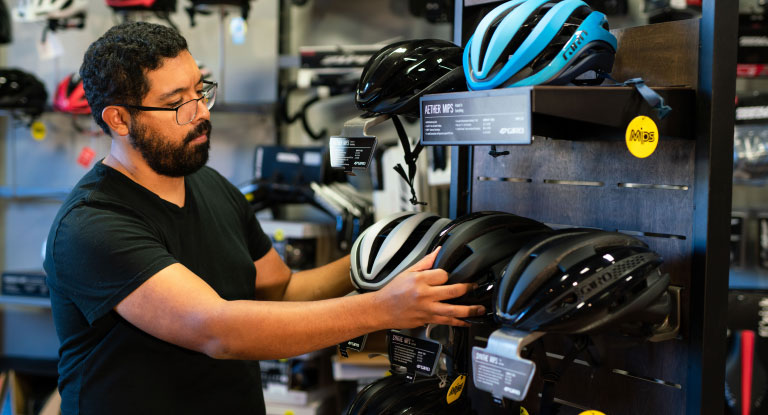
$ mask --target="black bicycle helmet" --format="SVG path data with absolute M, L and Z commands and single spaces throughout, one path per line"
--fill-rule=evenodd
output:
M 553 332 L 573 334 L 593 332 L 636 318 L 653 305 L 653 316 L 666 316 L 670 304 L 666 291 L 671 277 L 661 271 L 662 258 L 638 239 L 621 233 L 579 229 L 566 229 L 534 239 L 511 259 L 504 271 L 498 293 L 497 314 L 502 323 L 520 330 Z M 666 309 L 659 313 L 658 307 Z
M 47 101 L 48 95 L 43 84 L 38 78 L 31 74 L 18 69 L 0 69 L 0 108 L 21 110 L 29 114 L 36 115 L 43 112 Z
M 445 270 L 450 275 L 447 284 L 476 281 L 493 266 L 503 260 L 507 261 L 516 253 L 518 249 L 534 235 L 551 231 L 549 227 L 534 220 L 509 213 L 492 211 L 483 211 L 465 215 L 449 223 L 440 233 L 428 250 L 430 252 L 439 246 L 442 247 L 432 268 Z
M 586 72 L 611 73 L 617 46 L 616 37 L 609 32 L 606 16 L 602 13 L 593 10 L 582 0 L 513 0 L 504 3 L 490 11 L 480 22 L 466 45 L 463 56 L 464 71 L 468 87 L 473 90 L 547 84 L 560 85 L 571 83 Z M 596 77 L 581 83 L 599 84 L 603 80 Z
M 399 274 L 417 262 L 430 252 L 431 242 L 449 221 L 432 213 L 399 212 L 380 220 L 365 230 L 354 243 L 351 250 L 351 266 L 350 275 L 354 286 L 361 292 L 378 290 Z
M 405 375 L 391 375 L 378 379 L 362 388 L 345 412 L 346 415 L 360 415 L 364 414 L 366 410 L 369 410 L 369 405 L 375 397 L 383 392 L 391 395 L 393 389 L 405 384 L 408 382 Z
M 381 49 L 372 56 L 364 68 L 357 88 L 355 100 L 357 107 L 363 111 L 379 114 L 395 114 L 419 117 L 419 98 L 425 94 L 467 90 L 463 72 L 461 58 L 462 49 L 451 42 L 433 39 L 403 41 L 391 44 Z

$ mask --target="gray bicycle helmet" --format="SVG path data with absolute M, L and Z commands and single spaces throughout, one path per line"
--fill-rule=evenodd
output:
M 432 213 L 401 212 L 389 216 L 377 222 L 368 228 L 360 235 L 352 246 L 350 275 L 353 284 L 360 292 L 373 291 L 380 289 L 400 273 L 416 263 L 431 251 L 429 249 L 433 240 L 449 221 Z
M 666 291 L 671 277 L 661 271 L 662 259 L 643 242 L 633 237 L 621 233 L 579 229 L 567 229 L 534 239 L 513 257 L 503 272 L 497 300 L 497 316 L 503 324 L 522 330 L 575 334 L 596 332 L 632 320 L 642 319 L 643 312 L 653 306 L 653 316 L 665 316 L 669 311 L 658 313 L 659 305 L 669 307 L 669 300 Z

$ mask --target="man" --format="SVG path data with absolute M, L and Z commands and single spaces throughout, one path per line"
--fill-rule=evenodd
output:
M 109 155 L 82 178 L 63 205 L 51 227 L 44 264 L 50 287 L 54 320 L 61 343 L 59 369 L 63 414 L 255 414 L 265 413 L 257 360 L 296 356 L 380 329 L 413 327 L 429 323 L 466 325 L 458 319 L 483 313 L 481 306 L 457 306 L 440 302 L 468 292 L 468 284 L 442 285 L 448 278 L 443 270 L 430 270 L 436 254 L 432 253 L 378 292 L 341 298 L 351 290 L 348 257 L 324 266 L 292 275 L 258 224 L 242 194 L 217 173 L 206 166 L 211 128 L 209 109 L 214 102 L 216 85 L 204 82 L 184 40 L 177 32 L 162 26 L 138 22 L 115 26 L 89 47 L 80 70 L 88 100 L 97 123 L 113 138 Z

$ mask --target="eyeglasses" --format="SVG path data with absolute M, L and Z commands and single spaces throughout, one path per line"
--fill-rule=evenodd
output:
M 218 83 L 209 81 L 203 81 L 203 89 L 201 97 L 187 101 L 174 108 L 154 107 L 120 104 L 113 104 L 117 106 L 130 108 L 142 111 L 175 111 L 178 125 L 184 125 L 193 121 L 196 116 L 198 108 L 198 101 L 202 100 L 209 110 L 214 106 Z

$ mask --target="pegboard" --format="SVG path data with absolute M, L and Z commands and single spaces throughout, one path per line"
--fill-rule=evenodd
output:
M 532 218 L 554 227 L 588 227 L 626 233 L 638 237 L 663 256 L 674 287 L 681 289 L 681 328 L 677 339 L 656 343 L 632 343 L 606 336 L 594 336 L 594 347 L 600 364 L 590 363 L 580 356 L 565 372 L 555 388 L 555 402 L 563 404 L 560 414 L 576 414 L 591 408 L 610 414 L 722 414 L 723 402 L 725 347 L 725 318 L 728 270 L 728 228 L 729 224 L 735 54 L 727 50 L 735 45 L 735 7 L 705 0 L 702 18 L 614 31 L 620 42 L 613 73 L 619 80 L 642 75 L 651 87 L 686 86 L 694 90 L 693 100 L 677 103 L 672 112 L 683 113 L 686 134 L 662 135 L 656 150 L 649 158 L 637 159 L 627 151 L 623 130 L 615 127 L 625 121 L 601 124 L 592 138 L 587 134 L 595 120 L 586 120 L 587 114 L 559 120 L 579 126 L 579 132 L 568 138 L 546 108 L 534 108 L 534 134 L 557 129 L 558 138 L 535 137 L 529 146 L 497 146 L 497 151 L 509 151 L 508 155 L 495 158 L 488 154 L 490 146 L 455 148 L 451 155 L 458 160 L 453 176 L 451 213 L 458 215 L 471 211 L 500 210 Z M 457 8 L 456 41 L 463 45 L 482 16 L 500 2 L 467 2 Z M 543 339 L 546 347 L 530 350 L 540 366 L 556 367 L 571 344 L 567 337 L 547 335 Z M 513 413 L 515 408 L 499 408 L 490 403 L 490 395 L 472 388 L 469 394 L 478 413 Z M 533 415 L 538 411 L 542 380 L 537 373 L 523 406 Z M 492 329 L 474 328 L 474 345 L 483 346 Z M 580 107 L 583 113 L 589 113 L 589 101 L 560 103 Z

